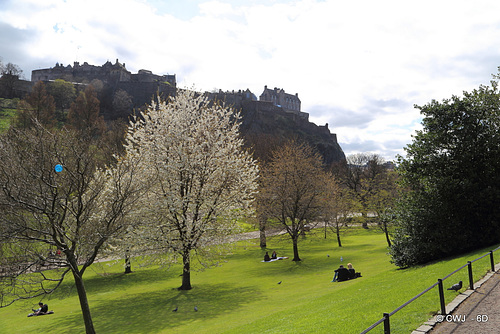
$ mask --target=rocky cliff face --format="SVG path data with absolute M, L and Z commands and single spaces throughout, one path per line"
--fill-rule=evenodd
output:
M 293 113 L 286 112 L 280 107 L 276 106 L 269 102 L 255 101 L 241 101 L 241 111 L 242 119 L 241 132 L 251 146 L 263 139 L 284 140 L 290 138 L 296 138 L 304 141 L 315 147 L 324 158 L 324 162 L 328 165 L 345 159 L 344 153 L 337 141 L 335 134 L 330 133 L 328 126 L 319 126 L 310 122 L 305 118 Z M 234 107 L 238 110 L 238 105 Z

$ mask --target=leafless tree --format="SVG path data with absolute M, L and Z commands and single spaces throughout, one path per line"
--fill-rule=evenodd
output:
M 254 157 L 262 168 L 271 161 L 272 156 L 272 152 L 285 143 L 285 140 L 275 135 L 267 134 L 247 134 L 245 136 L 246 143 L 251 151 Z M 259 233 L 260 247 L 264 249 L 267 247 L 267 234 L 270 227 L 272 228 L 271 224 L 265 214 L 265 210 L 257 210 L 255 220 L 255 224 L 259 229 Z
M 350 212 L 351 214 L 350 202 L 346 197 L 345 189 L 342 188 L 337 180 L 333 175 L 329 174 L 330 178 L 327 178 L 326 183 L 327 190 L 322 199 L 324 202 L 321 207 L 322 207 L 321 218 L 324 224 L 324 237 L 327 238 L 327 232 L 329 228 L 335 233 L 339 247 L 342 247 L 341 236 L 341 232 L 348 226 L 347 222 Z
M 374 204 L 380 198 L 379 196 L 383 190 L 383 180 L 386 178 L 387 170 L 383 165 L 384 159 L 377 154 L 365 153 L 358 153 L 347 157 L 347 161 L 337 165 L 336 172 L 339 179 L 347 190 L 350 197 L 353 203 L 353 207 L 357 206 L 354 210 L 362 214 L 363 222 L 363 227 L 367 228 L 367 223 L 366 219 L 369 213 L 375 210 Z
M 123 230 L 127 221 L 124 217 L 131 209 L 140 192 L 134 180 L 136 170 L 132 161 L 119 161 L 113 166 L 105 168 L 101 166 L 102 141 L 88 136 L 82 137 L 72 130 L 50 130 L 35 121 L 35 125 L 28 129 L 12 129 L 0 138 L 0 247 L 3 253 L 1 263 L 3 270 L 0 276 L 0 306 L 6 306 L 20 299 L 33 298 L 54 291 L 69 273 L 73 276 L 79 299 L 87 333 L 95 333 L 83 278 L 85 271 L 96 259 L 109 238 Z
M 310 146 L 292 140 L 273 151 L 271 162 L 265 166 L 262 172 L 261 186 L 258 198 L 258 210 L 266 217 L 279 222 L 289 235 L 292 241 L 294 254 L 293 261 L 300 261 L 298 246 L 299 235 L 304 231 L 304 225 L 307 221 L 313 222 L 321 213 L 324 202 L 323 198 L 327 190 L 326 184 L 327 176 L 323 168 L 321 156 L 315 152 Z

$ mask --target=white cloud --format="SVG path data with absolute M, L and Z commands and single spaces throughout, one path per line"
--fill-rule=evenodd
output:
M 347 154 L 366 147 L 366 151 L 378 150 L 388 159 L 410 142 L 421 117 L 412 105 L 449 97 L 487 82 L 499 64 L 500 46 L 500 3 L 493 1 L 484 2 L 480 5 L 467 1 L 422 1 L 413 3 L 398 1 L 349 1 L 327 0 L 264 1 L 259 0 L 215 1 L 185 0 L 182 7 L 177 1 L 139 0 L 53 0 L 47 1 L 17 0 L 8 2 L 0 11 L 0 23 L 11 35 L 1 37 L 0 53 L 4 59 L 21 65 L 28 77 L 32 69 L 79 61 L 99 65 L 119 58 L 133 72 L 143 68 L 159 73 L 177 74 L 179 84 L 209 90 L 216 88 L 227 90 L 250 88 L 258 97 L 265 85 L 280 87 L 291 93 L 299 93 L 304 111 L 310 112 L 310 119 L 318 124 L 328 123 Z M 5 59 L 6 54 L 12 57 L 13 49 L 17 54 L 17 59 Z

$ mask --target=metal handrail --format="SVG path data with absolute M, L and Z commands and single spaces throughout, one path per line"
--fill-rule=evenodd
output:
M 464 265 L 447 275 L 443 278 L 438 280 L 438 281 L 400 306 L 396 308 L 396 309 L 389 313 L 384 313 L 384 316 L 379 320 L 363 331 L 359 334 L 365 334 L 369 332 L 376 327 L 382 323 L 384 323 L 384 333 L 390 334 L 389 318 L 400 310 L 432 289 L 438 285 L 443 281 L 464 268 L 469 266 L 470 269 L 470 264 L 479 260 L 489 255 L 493 258 L 493 253 L 500 249 L 500 246 L 495 249 L 471 261 L 469 261 Z M 494 271 L 494 263 L 492 259 L 492 271 Z

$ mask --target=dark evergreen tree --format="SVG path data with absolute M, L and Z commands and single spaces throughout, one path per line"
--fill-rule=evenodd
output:
M 390 252 L 393 262 L 401 268 L 461 253 L 500 242 L 500 173 L 500 104 L 498 87 L 498 81 L 492 81 L 490 86 L 482 86 L 471 92 L 464 92 L 463 97 L 454 96 L 441 102 L 434 101 L 424 106 L 417 106 L 423 115 L 423 129 L 414 136 L 413 142 L 405 148 L 407 154 L 406 158 L 399 157 L 399 172 L 403 186 L 409 190 L 402 198 L 396 211 L 397 228 Z
M 0 96 L 7 98 L 11 98 L 20 97 L 19 94 L 16 94 L 15 87 L 16 85 L 22 77 L 22 72 L 23 72 L 19 66 L 15 64 L 11 63 L 4 65 L 0 63 Z

